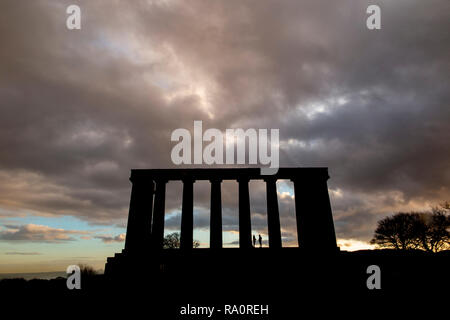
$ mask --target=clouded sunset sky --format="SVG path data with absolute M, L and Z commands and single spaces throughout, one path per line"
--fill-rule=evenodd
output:
M 378 220 L 397 211 L 426 210 L 450 198 L 450 32 L 450 0 L 333 0 L 276 0 L 111 1 L 1 0 L 0 10 L 0 273 L 65 270 L 69 264 L 87 263 L 102 270 L 107 257 L 123 250 L 131 185 L 128 179 L 131 168 L 171 168 L 171 132 L 179 127 L 193 131 L 193 120 L 203 120 L 203 128 L 275 128 L 280 130 L 280 167 L 324 166 L 329 168 L 329 189 L 338 243 L 343 250 L 367 248 Z M 194 237 L 206 248 L 209 244 L 209 183 L 199 182 L 194 185 Z M 233 246 L 238 237 L 237 182 L 224 182 L 222 186 L 224 237 L 225 246 Z M 294 244 L 296 240 L 292 183 L 279 180 L 278 192 L 284 246 Z M 253 233 L 267 237 L 265 185 L 251 181 L 250 188 Z M 167 186 L 166 213 L 166 233 L 180 231 L 181 183 L 170 182 Z M 72 3 L 81 7 L 81 30 L 68 30 L 66 9 Z M 381 7 L 381 30 L 368 30 L 366 9 L 372 3 Z

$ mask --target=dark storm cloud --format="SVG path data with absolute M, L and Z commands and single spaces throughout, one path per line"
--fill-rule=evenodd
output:
M 0 208 L 7 210 L 29 210 L 36 214 L 73 215 L 95 223 L 113 223 L 121 225 L 126 217 L 130 189 L 129 168 L 170 167 L 171 133 L 176 128 L 192 129 L 193 120 L 204 120 L 204 126 L 222 129 L 234 127 L 280 128 L 281 147 L 280 156 L 281 166 L 330 166 L 333 209 L 338 237 L 368 239 L 378 218 L 400 208 L 420 208 L 449 196 L 450 123 L 449 62 L 449 2 L 445 0 L 417 1 L 376 1 L 382 7 L 382 30 L 370 31 L 365 28 L 367 1 L 126 1 L 106 2 L 78 1 L 82 11 L 82 30 L 70 31 L 65 28 L 65 9 L 71 1 L 2 1 L 0 13 L 0 101 L 1 105 L 0 130 Z M 224 230 L 237 230 L 237 184 L 223 183 Z M 253 226 L 257 231 L 265 228 L 265 185 L 252 185 Z M 195 205 L 201 209 L 196 221 L 199 228 L 208 226 L 209 186 L 198 184 Z M 292 199 L 279 197 L 282 225 L 287 239 L 295 230 Z M 180 210 L 181 184 L 168 184 L 166 211 Z M 166 224 L 175 227 L 178 223 L 175 217 Z

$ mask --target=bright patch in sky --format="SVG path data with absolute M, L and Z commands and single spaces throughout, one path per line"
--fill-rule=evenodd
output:
M 353 239 L 338 239 L 337 242 L 341 250 L 346 251 L 353 251 L 369 249 L 375 249 L 375 246 L 367 242 Z

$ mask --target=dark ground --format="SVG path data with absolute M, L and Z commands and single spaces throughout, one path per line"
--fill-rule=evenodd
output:
M 64 312 L 68 310 L 73 314 L 116 316 L 127 311 L 140 312 L 146 319 L 208 319 L 206 315 L 179 315 L 180 308 L 188 304 L 198 306 L 212 306 L 223 310 L 223 304 L 269 304 L 269 316 L 261 315 L 232 316 L 215 313 L 212 319 L 299 319 L 304 317 L 306 311 L 312 311 L 317 316 L 334 314 L 349 315 L 358 311 L 354 307 L 366 307 L 366 315 L 385 317 L 387 311 L 401 315 L 414 313 L 416 309 L 434 311 L 440 308 L 448 309 L 450 282 L 450 251 L 434 254 L 416 251 L 403 252 L 386 250 L 343 252 L 327 256 L 303 253 L 295 250 L 270 251 L 263 249 L 244 251 L 228 250 L 216 256 L 207 250 L 199 249 L 189 255 L 168 251 L 162 259 L 166 264 L 158 269 L 154 264 L 139 257 L 134 265 L 129 268 L 124 277 L 113 277 L 102 275 L 82 277 L 80 290 L 67 290 L 66 279 L 40 280 L 7 279 L 0 281 L 0 292 L 3 301 L 21 302 L 24 306 L 31 305 L 44 306 L 50 311 Z M 369 290 L 365 283 L 370 275 L 365 272 L 369 265 L 378 265 L 381 270 L 381 290 Z M 26 308 L 17 312 L 31 311 Z

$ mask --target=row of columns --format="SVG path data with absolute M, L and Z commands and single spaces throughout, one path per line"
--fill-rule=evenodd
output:
M 160 180 L 154 182 L 133 181 L 125 247 L 129 251 L 146 249 L 150 242 L 153 249 L 161 249 L 163 245 L 166 186 L 167 180 Z M 326 181 L 305 181 L 297 179 L 292 179 L 294 185 L 296 216 L 299 247 L 311 248 L 319 246 L 324 247 L 336 247 L 336 241 Z M 276 178 L 266 177 L 267 217 L 270 248 L 281 248 L 282 243 L 276 184 Z M 181 230 L 180 246 L 182 250 L 192 249 L 193 243 L 193 185 L 195 181 L 191 178 L 184 178 L 183 184 Z M 243 177 L 237 179 L 239 187 L 239 248 L 252 248 L 250 205 L 248 178 Z M 210 179 L 211 187 L 210 248 L 217 249 L 223 247 L 222 229 L 221 179 Z M 154 193 L 154 209 L 152 213 L 153 197 Z

